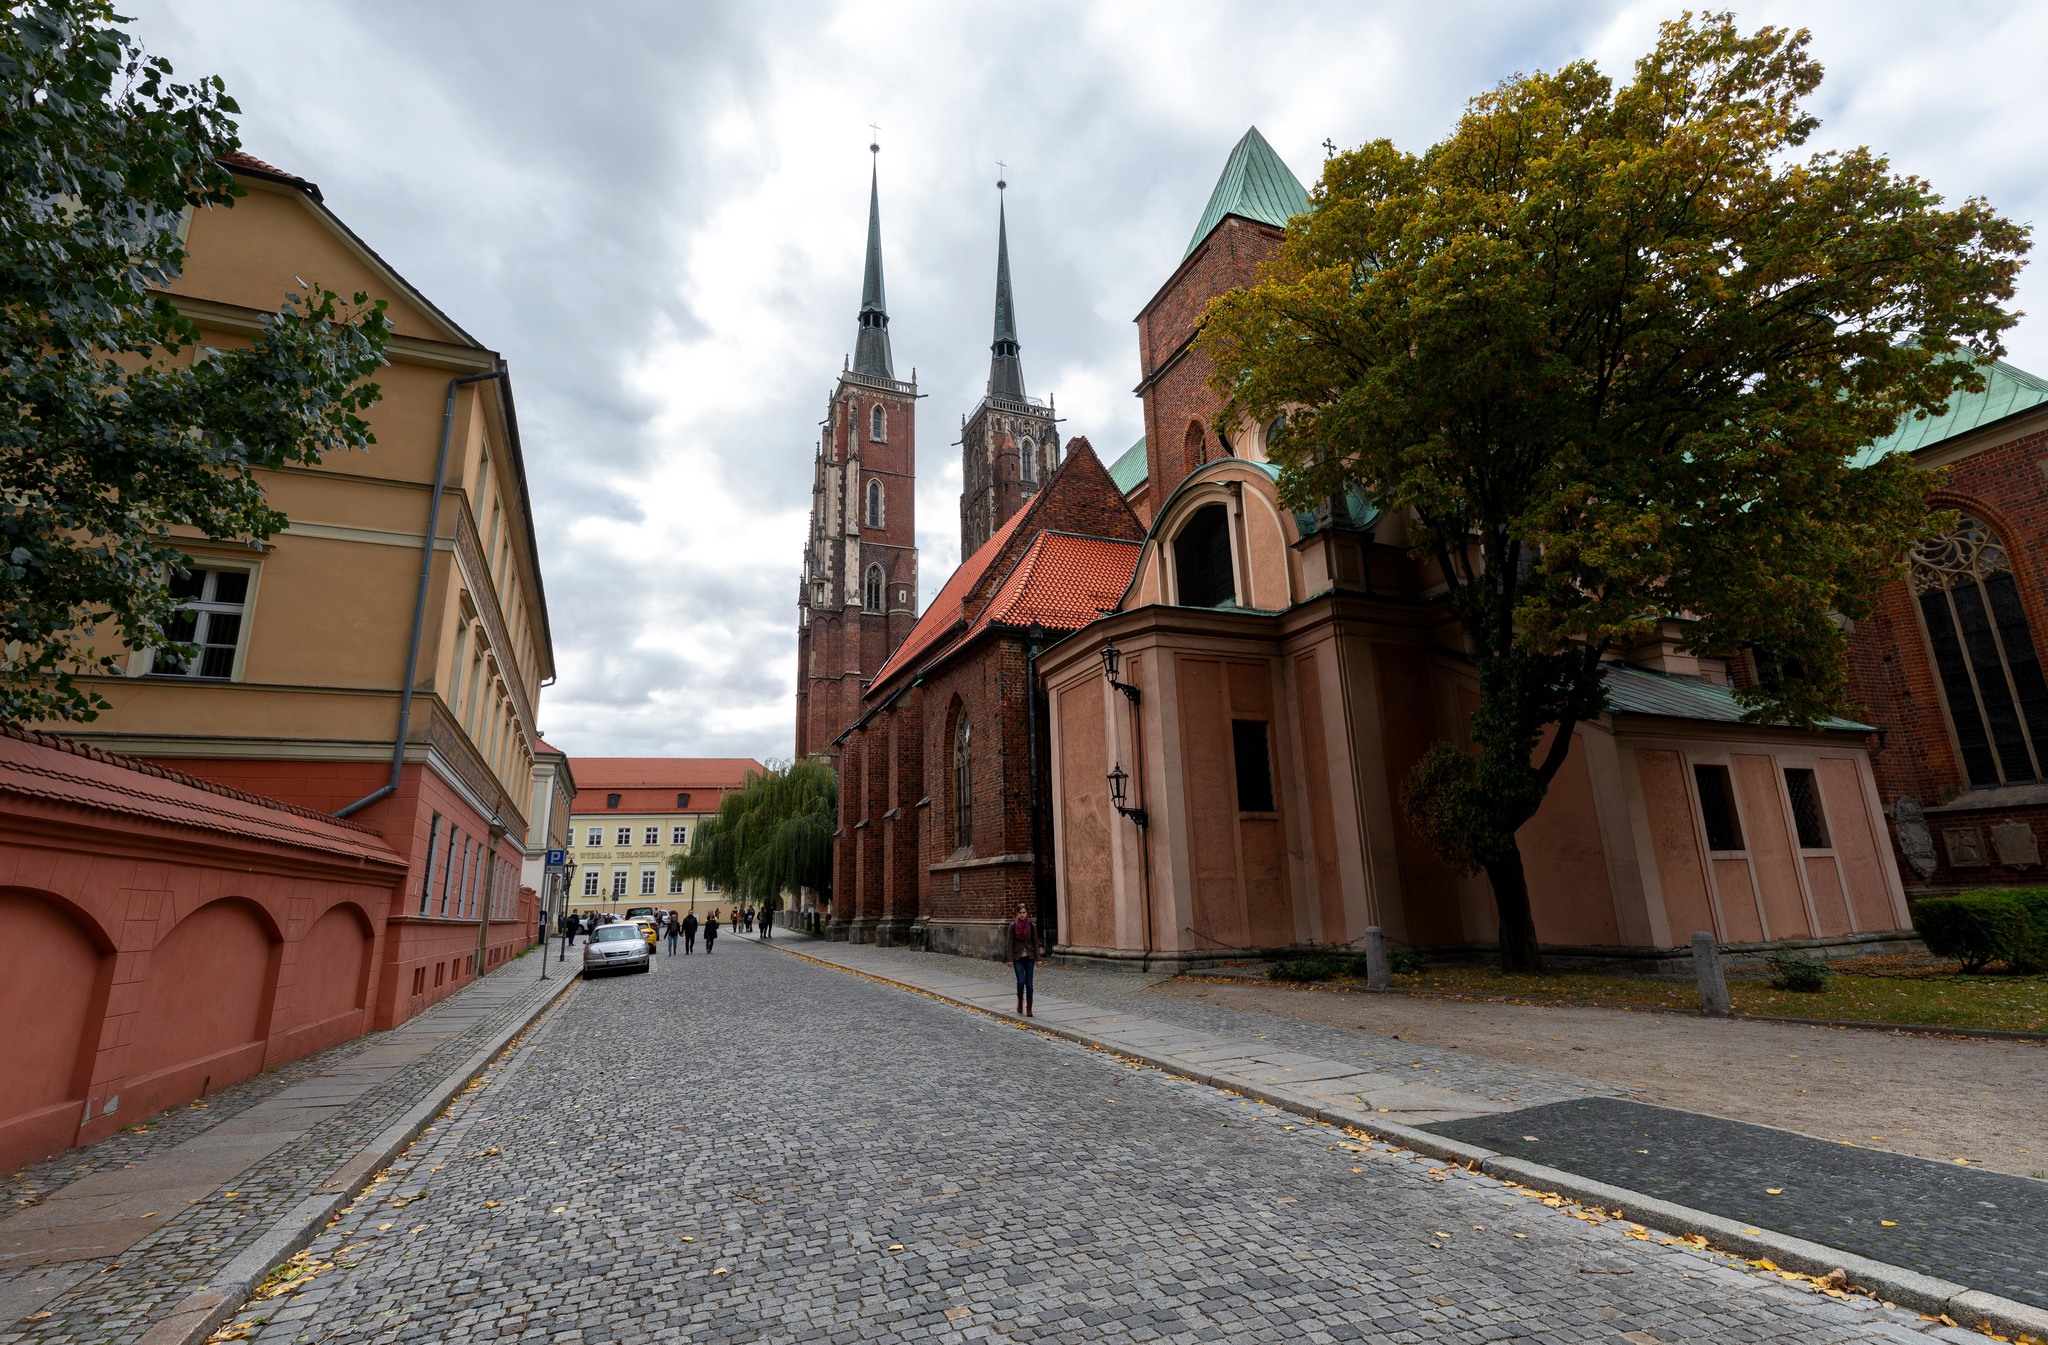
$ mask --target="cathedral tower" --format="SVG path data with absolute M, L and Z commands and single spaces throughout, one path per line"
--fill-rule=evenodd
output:
M 990 372 L 986 393 L 962 427 L 961 555 L 963 562 L 1023 507 L 1061 461 L 1055 411 L 1049 404 L 1028 397 L 1024 386 L 1007 249 L 1006 212 L 1000 195 L 994 329 Z M 998 181 L 999 193 L 1008 185 Z
M 812 510 L 799 593 L 799 638 L 795 752 L 799 756 L 838 754 L 834 741 L 858 716 L 862 690 L 914 625 L 917 585 L 914 509 L 915 373 L 907 383 L 894 376 L 882 262 L 877 169 L 872 174 L 865 268 L 854 353 L 830 397 L 815 454 Z

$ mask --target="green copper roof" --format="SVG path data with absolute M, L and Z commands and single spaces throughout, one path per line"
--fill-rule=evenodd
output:
M 1234 147 L 1183 256 L 1190 255 L 1227 216 L 1236 216 L 1284 228 L 1290 218 L 1307 210 L 1310 202 L 1306 190 L 1254 125 Z
M 1743 722 L 1743 708 L 1730 688 L 1698 678 L 1676 675 L 1614 663 L 1603 664 L 1605 688 L 1611 711 L 1666 718 L 1735 724 Z M 1844 718 L 1829 718 L 1815 726 L 1821 729 L 1875 732 L 1869 726 Z
M 1985 370 L 1986 386 L 1982 392 L 1952 394 L 1945 415 L 1929 416 L 1916 413 L 1908 416 L 1891 434 L 1865 447 L 1853 460 L 1855 466 L 1867 465 L 1890 453 L 1918 451 L 2048 403 L 2048 381 L 1994 359 Z
M 1133 445 L 1108 466 L 1108 472 L 1117 488 L 1126 496 L 1148 480 L 1148 464 L 1145 438 L 1141 436 Z

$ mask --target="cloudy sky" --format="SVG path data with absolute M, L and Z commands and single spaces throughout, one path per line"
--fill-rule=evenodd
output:
M 1141 434 L 1133 315 L 1176 265 L 1231 144 L 1255 123 L 1306 182 L 1318 171 L 1325 137 L 1345 147 L 1382 135 L 1416 151 L 1443 135 L 1468 96 L 1512 74 L 1588 57 L 1621 74 L 1678 5 L 1562 0 L 1313 3 L 1101 0 L 1097 3 L 549 3 L 544 0 L 128 0 L 143 41 L 187 74 L 220 73 L 241 105 L 248 150 L 320 183 L 329 204 L 408 278 L 511 364 L 518 395 L 560 678 L 542 697 L 542 728 L 571 754 L 787 756 L 792 744 L 795 594 L 817 421 L 856 330 L 872 122 L 880 125 L 882 213 L 895 364 L 922 386 L 919 516 L 923 598 L 957 563 L 958 424 L 985 382 L 994 266 L 997 161 L 1007 163 L 1012 259 L 1027 382 L 1108 457 Z M 1809 26 L 1829 77 L 1817 96 L 1824 144 L 1874 144 L 1952 198 L 1982 194 L 2011 217 L 2037 223 L 2048 206 L 2048 148 L 2038 104 L 2048 5 L 1957 0 L 1742 5 L 1741 21 Z M 2009 359 L 2048 374 L 2048 287 L 2034 266 L 2025 277 Z

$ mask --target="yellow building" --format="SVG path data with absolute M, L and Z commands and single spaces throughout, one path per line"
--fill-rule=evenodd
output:
M 569 859 L 576 865 L 569 908 L 621 915 L 638 906 L 694 912 L 702 919 L 713 910 L 729 911 L 733 900 L 713 884 L 671 877 L 668 860 L 691 849 L 700 826 L 717 814 L 721 799 L 767 768 L 752 759 L 580 758 L 575 760 L 576 792 L 571 818 Z
M 203 335 L 182 359 L 245 344 L 300 281 L 347 295 L 360 291 L 386 301 L 393 329 L 379 403 L 367 413 L 377 443 L 366 452 L 329 454 L 321 464 L 260 473 L 268 500 L 291 524 L 264 544 L 177 537 L 193 566 L 185 595 L 202 655 L 184 667 L 132 650 L 124 678 L 84 678 L 112 704 L 90 725 L 49 726 L 109 750 L 169 762 L 186 771 L 371 827 L 411 866 L 387 909 L 365 913 L 375 970 L 364 978 L 379 1027 L 405 1018 L 514 954 L 534 927 L 521 908 L 520 877 L 533 785 L 538 694 L 555 671 L 512 390 L 504 362 L 426 298 L 328 209 L 316 184 L 240 153 L 226 161 L 247 194 L 231 207 L 196 210 L 188 222 L 188 262 L 169 295 Z

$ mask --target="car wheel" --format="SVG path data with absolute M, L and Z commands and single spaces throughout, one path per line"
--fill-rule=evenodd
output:
M 651 972 L 651 962 L 643 962 L 638 969 L 640 973 L 645 974 Z

